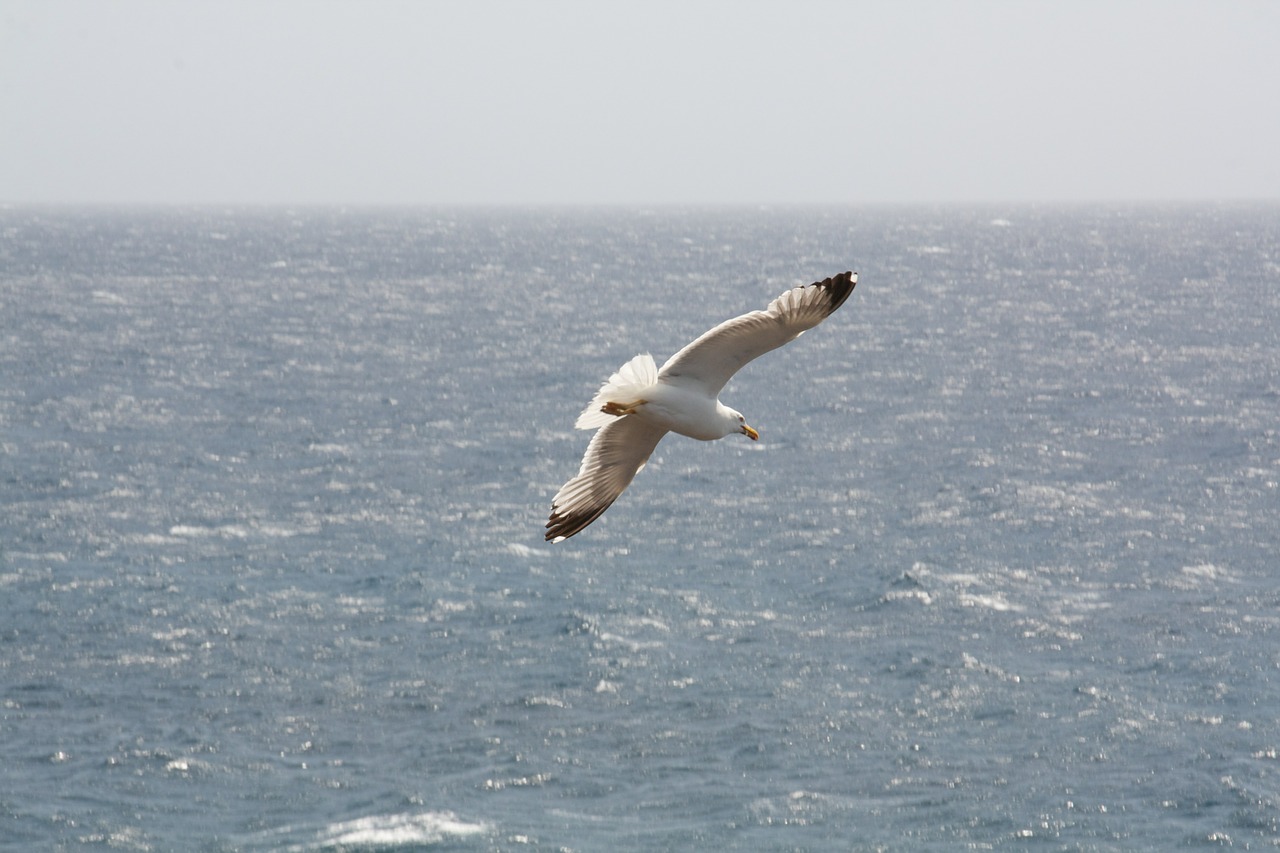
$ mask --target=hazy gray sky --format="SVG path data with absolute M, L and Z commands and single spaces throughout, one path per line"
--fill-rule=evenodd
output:
M 835 203 L 1027 200 L 1280 198 L 1280 3 L 1267 0 L 1150 0 L 805 2 L 566 0 L 422 2 L 291 0 L 0 0 L 0 202 L 399 203 Z

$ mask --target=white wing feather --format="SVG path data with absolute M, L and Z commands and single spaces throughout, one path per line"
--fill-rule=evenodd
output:
M 856 274 L 847 272 L 820 282 L 791 289 L 773 300 L 766 310 L 753 311 L 722 323 L 705 333 L 672 356 L 659 371 L 658 380 L 694 386 L 715 398 L 734 373 L 750 361 L 789 342 L 820 323 L 843 303 L 856 285 Z
M 595 433 L 587 448 L 578 473 L 559 490 L 553 500 L 551 517 L 547 524 L 546 540 L 555 541 L 574 535 L 595 520 L 617 499 L 643 467 L 666 431 L 638 417 L 628 416 L 613 419 Z

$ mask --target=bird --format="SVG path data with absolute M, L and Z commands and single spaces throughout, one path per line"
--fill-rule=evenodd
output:
M 610 507 L 643 468 L 660 440 L 670 431 L 705 442 L 740 433 L 755 442 L 760 436 L 740 412 L 723 404 L 717 397 L 730 378 L 750 361 L 792 341 L 827 318 L 844 303 L 857 285 L 857 273 L 845 272 L 808 285 L 797 286 L 781 294 L 763 310 L 752 311 L 718 324 L 678 351 L 659 370 L 651 354 L 637 355 L 609 377 L 574 423 L 577 429 L 594 430 L 578 472 L 555 493 L 544 540 L 556 544 L 582 531 Z

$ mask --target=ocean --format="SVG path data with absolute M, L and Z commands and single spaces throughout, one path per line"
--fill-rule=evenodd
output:
M 1066 850 L 1275 849 L 1280 832 L 1280 206 L 1203 204 L 961 207 L 486 209 L 0 208 L 0 850 Z M 663 359 L 717 322 L 763 306 L 786 288 L 856 269 L 859 287 L 827 322 L 739 372 L 721 397 L 762 434 L 707 443 L 669 436 L 621 500 L 585 532 L 556 546 L 542 541 L 552 495 L 576 470 L 589 436 L 572 422 L 607 375 L 638 352 Z

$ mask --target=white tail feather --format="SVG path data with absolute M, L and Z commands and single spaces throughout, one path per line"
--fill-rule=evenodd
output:
M 615 403 L 626 406 L 643 400 L 647 391 L 657 384 L 657 366 L 651 355 L 646 353 L 634 357 L 615 372 L 602 386 L 575 422 L 575 429 L 596 429 L 612 421 L 616 416 L 603 413 L 602 409 L 606 403 Z

